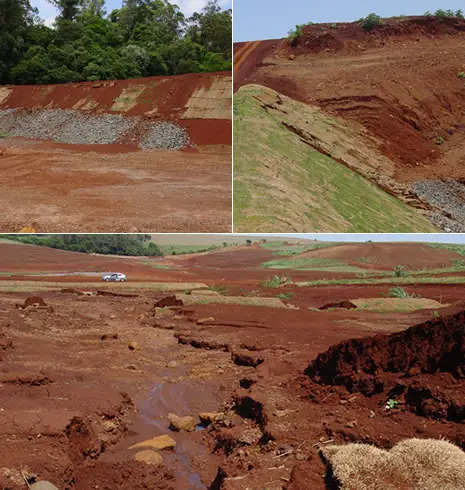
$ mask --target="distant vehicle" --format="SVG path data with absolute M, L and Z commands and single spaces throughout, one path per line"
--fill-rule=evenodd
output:
M 122 282 L 126 281 L 127 277 L 125 274 L 121 273 L 112 273 L 102 276 L 102 280 L 109 282 L 110 281 Z

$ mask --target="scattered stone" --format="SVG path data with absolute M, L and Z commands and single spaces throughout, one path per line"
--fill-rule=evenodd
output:
M 179 417 L 175 414 L 170 413 L 167 417 L 170 423 L 169 428 L 174 431 L 186 431 L 191 432 L 195 430 L 196 424 L 194 417 L 190 416 Z
M 261 438 L 263 434 L 262 433 L 260 429 L 256 428 L 251 428 L 253 429 L 247 429 L 243 431 L 238 440 L 241 443 L 247 445 L 253 445 L 257 443 Z
M 357 424 L 358 423 L 354 420 L 352 421 L 351 421 L 345 424 L 345 427 L 348 428 L 355 428 Z
M 116 333 L 107 333 L 109 334 L 105 334 L 101 335 L 101 339 L 102 341 L 109 340 L 114 340 L 118 339 L 118 334 Z
M 129 447 L 129 449 L 147 448 L 159 450 L 168 449 L 174 448 L 176 445 L 176 441 L 168 435 L 162 435 L 145 441 L 143 441 Z
M 224 420 L 225 414 L 222 412 L 204 412 L 199 414 L 199 418 L 202 424 L 204 425 L 208 425 L 212 423 L 217 421 Z
M 110 319 L 115 319 L 118 317 L 114 314 L 111 314 L 110 317 Z
M 204 318 L 200 318 L 197 322 L 196 321 L 197 325 L 201 325 L 212 324 L 215 322 L 215 318 L 213 317 L 208 317 Z
M 175 368 L 179 365 L 178 364 L 176 361 L 172 360 L 173 361 L 169 361 L 166 366 L 168 368 Z
M 106 432 L 115 432 L 118 427 L 118 426 L 114 421 L 110 420 L 105 420 L 102 425 L 103 430 Z
M 140 348 L 139 344 L 137 342 L 133 341 L 132 341 L 128 344 L 128 348 L 132 351 L 139 350 Z
M 32 490 L 58 490 L 58 488 L 54 485 L 48 481 L 42 480 L 44 481 L 39 481 L 31 485 L 30 488 Z
M 134 460 L 145 463 L 145 464 L 154 465 L 158 466 L 163 463 L 163 458 L 161 454 L 157 451 L 149 449 L 150 450 L 145 450 L 138 452 L 134 456 Z
M 376 417 L 376 413 L 372 410 L 370 410 L 369 418 L 374 418 Z

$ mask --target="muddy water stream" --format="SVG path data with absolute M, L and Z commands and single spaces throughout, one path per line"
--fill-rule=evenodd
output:
M 149 391 L 142 392 L 134 400 L 137 412 L 136 418 L 129 429 L 138 435 L 123 440 L 115 446 L 111 453 L 104 456 L 114 461 L 124 461 L 132 458 L 136 451 L 127 449 L 134 444 L 166 433 L 176 441 L 176 447 L 172 450 L 160 450 L 164 460 L 164 465 L 175 475 L 175 487 L 184 490 L 206 490 L 212 481 L 202 481 L 198 468 L 203 468 L 207 465 L 212 465 L 212 473 L 216 470 L 217 465 L 208 448 L 202 444 L 202 432 L 204 427 L 199 424 L 194 432 L 176 432 L 169 429 L 168 413 L 173 413 L 179 416 L 190 415 L 197 419 L 199 412 L 218 411 L 224 398 L 218 381 L 212 380 L 202 380 L 185 378 L 187 370 L 183 367 L 161 371 L 161 376 Z

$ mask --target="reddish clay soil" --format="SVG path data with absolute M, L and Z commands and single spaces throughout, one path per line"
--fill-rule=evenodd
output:
M 388 20 L 370 32 L 365 32 L 359 24 L 320 24 L 307 27 L 304 36 L 291 45 L 286 39 L 237 44 L 235 51 L 235 90 L 247 83 L 261 84 L 300 101 L 319 106 L 332 115 L 339 116 L 361 125 L 380 142 L 380 150 L 397 164 L 396 181 L 411 182 L 427 178 L 464 178 L 465 102 L 465 93 L 462 80 L 457 75 L 464 70 L 462 51 L 465 35 L 465 21 L 453 18 L 445 19 L 416 17 Z M 445 143 L 439 146 L 435 142 L 440 135 Z
M 3 150 L 0 154 L 0 167 L 2 174 L 0 190 L 3 213 L 0 222 L 0 232 L 18 232 L 25 227 L 32 227 L 39 232 L 231 232 L 231 146 L 198 147 L 196 152 L 148 151 L 131 151 L 126 146 L 119 152 L 119 145 L 103 145 L 97 153 L 93 148 L 44 142 L 26 142 L 13 138 L 3 140 Z
M 434 268 L 451 267 L 451 260 L 459 260 L 463 257 L 454 251 L 438 248 L 434 248 L 428 245 L 420 243 L 416 244 L 408 243 L 361 243 L 349 244 L 351 243 L 337 246 L 310 251 L 300 255 L 299 258 L 318 259 L 329 259 L 340 260 L 353 266 L 362 266 L 369 269 L 390 270 L 399 265 L 403 266 L 410 270 L 428 268 Z
M 88 101 L 85 113 L 119 113 L 129 116 L 142 116 L 148 119 L 154 119 L 175 121 L 188 130 L 191 139 L 196 145 L 232 144 L 231 120 L 215 119 L 182 119 L 182 115 L 189 100 L 196 90 L 209 89 L 216 78 L 230 78 L 232 73 L 226 72 L 219 73 L 191 74 L 169 77 L 152 77 L 137 79 L 94 82 L 73 83 L 56 85 L 10 86 L 4 87 L 11 90 L 8 97 L 0 101 L 0 109 L 14 108 L 33 109 L 48 108 L 72 109 L 84 101 Z M 144 88 L 143 94 L 137 99 L 137 104 L 126 112 L 111 110 L 116 98 L 121 95 L 122 91 L 129 88 Z
M 29 246 L 2 244 L 0 248 L 0 271 L 30 271 L 110 268 L 130 271 L 130 278 L 160 280 L 196 281 L 218 284 L 212 277 L 223 277 L 222 285 L 253 297 L 300 290 L 286 308 L 208 304 L 182 305 L 171 295 L 146 292 L 127 294 L 118 286 L 118 295 L 78 295 L 76 291 L 48 292 L 28 301 L 29 293 L 0 293 L 0 433 L 3 442 L 0 448 L 0 488 L 24 489 L 23 473 L 30 482 L 47 478 L 60 488 L 87 489 L 95 485 L 107 489 L 212 489 L 241 490 L 248 488 L 324 490 L 326 469 L 317 452 L 328 440 L 340 444 L 356 440 L 387 448 L 406 437 L 445 438 L 465 449 L 463 384 L 464 322 L 463 285 L 410 285 L 405 288 L 426 298 L 447 298 L 448 308 L 400 313 L 377 313 L 354 309 L 319 311 L 307 307 L 363 297 L 383 297 L 390 285 L 265 288 L 260 285 L 260 261 L 268 259 L 269 252 L 252 246 L 195 256 L 160 259 L 172 269 L 152 269 L 146 259 L 90 256 Z M 176 449 L 162 451 L 163 465 L 153 467 L 133 461 L 132 444 L 166 433 L 176 440 Z M 223 418 L 196 432 L 173 432 L 168 427 L 167 414 L 194 415 L 209 411 L 225 413 Z M 384 408 L 391 397 L 399 402 L 393 409 Z M 131 342 L 139 344 L 131 351 Z

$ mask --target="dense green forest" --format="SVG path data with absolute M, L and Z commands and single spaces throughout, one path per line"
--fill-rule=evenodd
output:
M 135 78 L 139 77 L 230 70 L 232 55 L 232 10 L 222 10 L 217 0 L 210 0 L 202 11 L 186 18 L 179 8 L 167 0 L 123 0 L 122 8 L 106 13 L 104 0 L 48 0 L 58 8 L 59 13 L 52 28 L 44 25 L 29 0 L 0 0 L 0 84 L 36 84 Z
M 46 235 L 18 235 L 3 235 L 0 237 L 24 243 L 45 246 L 53 248 L 77 252 L 121 255 L 132 256 L 159 256 L 163 253 L 156 244 L 150 241 L 151 235 L 109 234 L 80 234 Z

